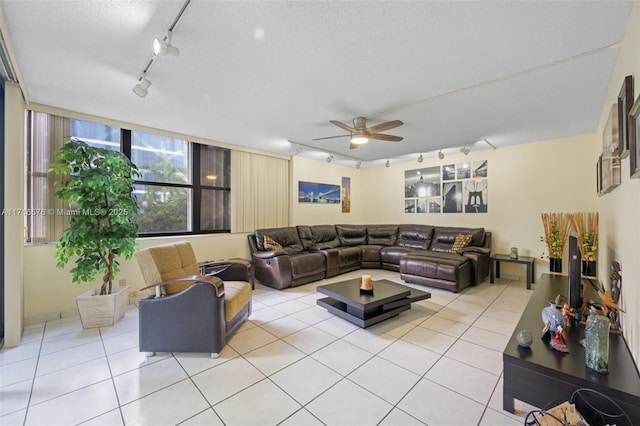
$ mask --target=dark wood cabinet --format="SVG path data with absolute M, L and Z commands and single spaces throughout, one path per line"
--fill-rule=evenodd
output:
M 610 398 L 624 410 L 634 425 L 640 425 L 640 375 L 622 334 L 611 334 L 609 348 L 609 374 L 601 374 L 587 368 L 585 364 L 585 353 L 578 341 L 584 337 L 584 327 L 570 327 L 563 331 L 565 342 L 570 352 L 566 354 L 553 350 L 547 341 L 540 338 L 543 325 L 541 317 L 541 310 L 555 300 L 557 294 L 567 294 L 568 276 L 543 274 L 534 291 L 503 353 L 504 386 L 503 391 L 503 408 L 507 411 L 514 412 L 514 398 L 540 408 L 546 408 L 570 399 L 573 392 L 578 389 L 587 388 L 601 393 Z M 522 348 L 517 344 L 516 334 L 525 328 L 534 335 L 533 343 L 530 348 Z M 616 408 L 603 406 L 599 409 L 615 413 Z M 597 293 L 589 291 L 586 298 L 596 297 Z M 602 404 L 607 405 L 603 398 Z

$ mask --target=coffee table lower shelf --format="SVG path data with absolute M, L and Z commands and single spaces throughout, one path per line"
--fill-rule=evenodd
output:
M 360 315 L 354 311 L 355 308 L 349 306 L 345 303 L 336 300 L 329 297 L 318 299 L 317 304 L 327 309 L 327 311 L 360 327 L 365 328 L 377 323 L 383 321 L 399 314 L 411 308 L 410 303 L 388 310 L 372 313 L 368 315 L 364 314 Z
M 373 281 L 374 292 L 365 294 L 359 291 L 360 282 L 358 278 L 344 281 L 317 287 L 317 291 L 328 296 L 317 300 L 317 304 L 323 307 L 333 314 L 360 327 L 365 328 L 395 316 L 411 308 L 411 303 L 430 298 L 430 293 L 385 280 Z

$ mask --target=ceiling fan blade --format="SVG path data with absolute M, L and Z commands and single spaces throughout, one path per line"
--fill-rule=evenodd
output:
M 349 148 L 351 149 L 355 149 L 360 147 L 361 146 L 363 145 L 361 144 L 350 143 L 350 144 Z
M 404 124 L 402 121 L 398 120 L 395 120 L 383 123 L 374 126 L 367 129 L 369 133 L 374 134 L 372 133 L 377 133 L 383 131 L 392 129 L 400 126 Z
M 312 139 L 312 141 L 316 141 L 329 139 L 338 138 L 347 137 L 351 135 L 340 135 L 338 136 L 325 137 Z
M 338 121 L 332 120 L 330 120 L 330 124 L 331 123 L 349 132 L 350 133 L 355 133 L 356 131 L 357 130 L 353 128 Z
M 403 140 L 403 137 L 395 136 L 393 135 L 381 134 L 375 133 L 377 134 L 370 134 L 368 137 L 371 139 L 383 140 L 384 141 L 399 142 Z

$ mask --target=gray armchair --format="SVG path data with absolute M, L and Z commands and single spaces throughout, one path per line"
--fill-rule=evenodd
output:
M 177 242 L 139 250 L 135 255 L 147 286 L 141 290 L 154 289 L 156 294 L 139 300 L 139 350 L 152 355 L 156 352 L 209 352 L 214 359 L 225 345 L 228 338 L 238 329 L 251 313 L 251 288 L 247 268 L 241 264 L 218 265 L 212 274 L 202 276 L 192 248 L 188 242 Z

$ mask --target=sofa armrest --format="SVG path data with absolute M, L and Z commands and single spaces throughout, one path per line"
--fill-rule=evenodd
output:
M 283 255 L 288 256 L 288 254 L 285 250 L 281 249 L 280 250 L 260 251 L 253 253 L 253 257 L 254 256 L 261 259 L 267 259 Z
M 329 245 L 317 245 L 309 248 L 309 251 L 316 252 L 322 251 L 325 250 L 329 250 L 336 247 L 334 247 Z
M 461 250 L 461 254 L 472 253 L 480 254 L 481 255 L 490 255 L 490 248 L 485 247 L 469 246 L 467 247 L 466 247 Z

